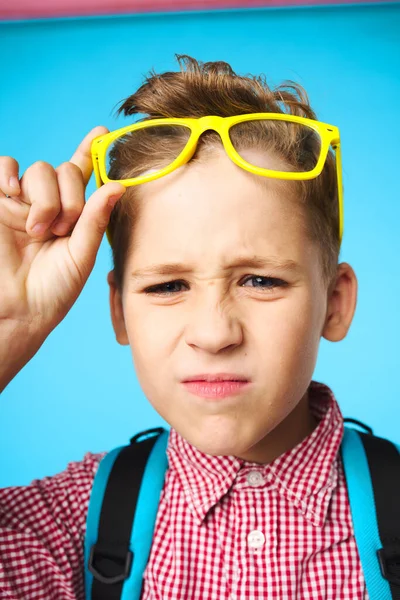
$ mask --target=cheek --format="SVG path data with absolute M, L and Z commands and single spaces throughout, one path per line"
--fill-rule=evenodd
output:
M 174 339 L 181 333 L 183 320 L 180 307 L 157 306 L 153 307 L 149 306 L 143 307 L 139 306 L 131 307 L 129 318 L 125 318 L 129 339 L 137 346 L 146 346 L 147 350 L 153 353 L 162 352 L 162 349 L 167 347 L 172 344 Z
M 266 360 L 265 365 L 269 373 L 279 373 L 283 379 L 303 376 L 302 375 L 313 370 L 316 360 L 320 338 L 319 331 L 319 323 L 320 317 L 319 312 L 308 295 L 300 293 L 286 302 L 276 303 L 276 308 L 267 315 L 264 314 L 264 321 L 259 314 L 258 323 L 263 322 L 264 326 L 259 328 L 259 332 L 253 327 L 261 351 L 264 355 Z
M 144 388 L 156 383 L 172 355 L 175 341 L 179 336 L 180 329 L 177 320 L 167 307 L 157 307 L 153 310 L 148 306 L 132 302 L 125 310 L 125 322 L 133 360 L 139 381 Z

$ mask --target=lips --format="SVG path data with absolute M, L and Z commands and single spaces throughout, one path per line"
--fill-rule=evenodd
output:
M 232 374 L 226 375 L 197 375 L 194 379 L 183 381 L 182 384 L 190 394 L 209 400 L 206 401 L 214 401 L 221 400 L 228 397 L 239 397 L 244 391 L 248 389 L 250 382 L 242 377 L 237 375 Z M 203 377 L 203 379 L 198 379 L 198 377 Z M 204 377 L 208 377 L 207 381 Z
M 240 374 L 234 373 L 227 373 L 205 374 L 203 373 L 187 377 L 182 380 L 184 383 L 189 382 L 201 381 L 206 382 L 219 382 L 228 381 L 239 382 L 237 381 L 246 382 L 250 380 L 247 377 Z

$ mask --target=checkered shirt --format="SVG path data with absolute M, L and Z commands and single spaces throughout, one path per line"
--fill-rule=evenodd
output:
M 161 496 L 149 561 L 145 570 L 142 600 L 323 600 L 359 600 L 368 598 L 355 540 L 342 464 L 338 453 L 343 433 L 343 418 L 331 390 L 324 385 L 313 381 L 310 385 L 310 408 L 318 423 L 314 431 L 298 445 L 265 466 L 229 456 L 213 457 L 198 451 L 171 428 L 167 449 L 169 466 Z M 87 453 L 81 462 L 71 462 L 65 471 L 55 476 L 33 481 L 29 486 L 0 489 L 0 600 L 84 600 L 83 544 L 88 503 L 94 476 L 103 454 Z

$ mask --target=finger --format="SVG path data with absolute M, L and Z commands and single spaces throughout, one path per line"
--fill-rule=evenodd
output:
M 57 235 L 66 235 L 73 227 L 79 218 L 85 205 L 85 187 L 81 170 L 75 165 L 70 162 L 66 162 L 61 165 L 55 170 L 58 182 L 61 204 L 61 209 L 58 215 L 51 225 L 50 228 L 53 233 Z
M 34 164 L 28 168 L 21 180 L 22 193 L 26 201 L 27 199 L 31 205 L 26 225 L 26 232 L 33 237 L 37 238 L 43 236 L 47 232 L 50 226 L 60 212 L 61 206 L 57 176 L 52 166 L 41 161 Z
M 15 196 L 20 193 L 19 174 L 19 166 L 17 161 L 11 157 L 7 156 L 0 156 L 0 190 L 5 194 L 11 196 Z
M 85 205 L 81 215 L 73 231 L 69 240 L 69 249 L 72 257 L 80 272 L 83 281 L 86 281 L 94 265 L 97 253 L 102 239 L 109 221 L 112 209 L 125 192 L 125 188 L 121 184 L 115 183 L 110 183 L 103 186 L 94 192 Z
M 74 164 L 80 168 L 83 176 L 84 185 L 86 186 L 92 174 L 93 168 L 91 153 L 91 146 L 93 139 L 101 135 L 108 133 L 108 129 L 102 126 L 97 126 L 89 132 L 80 144 L 70 160 Z
M 21 232 L 26 233 L 25 228 L 26 223 L 29 213 L 30 205 L 23 202 L 17 197 L 10 197 L 3 195 L 0 191 L 0 224 L 4 225 L 9 228 Z

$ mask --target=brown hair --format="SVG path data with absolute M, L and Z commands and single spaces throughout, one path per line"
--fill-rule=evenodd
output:
M 207 115 L 229 116 L 259 112 L 285 113 L 316 119 L 315 114 L 309 104 L 305 90 L 298 84 L 288 81 L 273 89 L 268 86 L 264 76 L 241 76 L 236 74 L 228 63 L 222 61 L 202 63 L 186 55 L 176 55 L 181 71 L 158 74 L 152 71 L 138 90 L 120 104 L 118 111 L 126 116 L 140 113 L 146 115 L 142 120 L 164 117 L 199 117 Z M 296 198 L 305 208 L 307 230 L 311 238 L 319 244 L 322 269 L 325 281 L 330 284 L 335 274 L 339 256 L 337 187 L 334 155 L 330 150 L 321 176 L 311 180 L 290 183 L 296 186 Z M 156 135 L 146 135 L 140 144 L 130 145 L 128 137 L 115 144 L 110 154 L 110 166 L 109 175 L 111 179 L 121 179 L 136 176 L 149 169 L 166 165 L 177 156 L 176 147 L 182 146 L 182 128 L 169 129 L 169 135 L 161 135 L 159 128 L 155 128 Z M 294 137 L 276 121 L 273 135 L 264 136 L 259 127 L 246 127 L 238 131 L 236 144 L 250 148 L 266 148 L 265 139 L 268 139 L 268 148 L 292 167 L 302 170 L 313 160 L 317 151 L 315 136 L 301 136 L 299 127 Z M 139 187 L 134 186 L 129 188 L 112 212 L 109 229 L 113 241 L 112 248 L 115 278 L 118 288 L 122 290 L 125 259 L 132 248 L 133 228 L 137 215 Z M 201 136 L 196 152 L 191 160 L 196 160 L 203 150 L 217 147 L 222 143 L 217 133 L 208 131 Z M 290 133 L 296 132 L 296 128 L 291 128 Z

